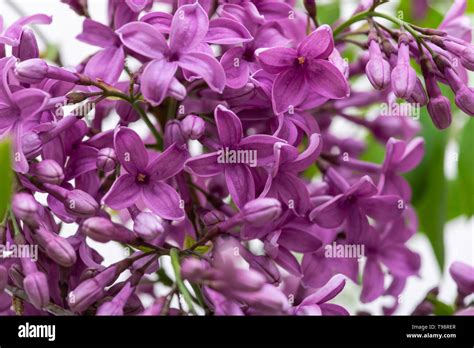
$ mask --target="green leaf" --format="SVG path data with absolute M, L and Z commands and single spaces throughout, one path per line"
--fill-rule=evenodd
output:
M 2 220 L 9 206 L 12 194 L 13 178 L 13 173 L 11 169 L 11 145 L 9 140 L 0 142 L 0 171 L 1 175 L 0 184 L 0 220 Z
M 447 142 L 447 131 L 441 132 L 433 125 L 426 108 L 420 109 L 420 120 L 422 127 L 421 135 L 425 140 L 425 154 L 421 163 L 416 169 L 406 176 L 409 181 L 413 191 L 412 202 L 418 214 L 421 231 L 426 234 L 433 248 L 434 253 L 441 270 L 444 266 L 444 226 L 447 220 L 447 201 L 448 183 L 444 174 L 444 167 L 445 149 Z
M 326 4 L 318 4 L 317 7 L 317 16 L 319 24 L 333 24 L 340 16 L 340 1 L 338 1 L 334 0 Z
M 474 157 L 472 153 L 474 146 L 474 120 L 469 118 L 464 127 L 461 135 L 459 147 L 458 170 L 458 183 L 461 195 L 456 197 L 455 195 L 452 199 L 460 199 L 462 202 L 462 213 L 469 217 L 474 215 Z

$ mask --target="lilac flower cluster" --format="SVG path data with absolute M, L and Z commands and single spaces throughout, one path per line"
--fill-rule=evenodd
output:
M 40 58 L 36 35 L 29 24 L 51 24 L 52 18 L 43 14 L 27 16 L 0 30 L 0 135 L 12 138 L 12 165 L 16 179 L 11 207 L 0 226 L 0 243 L 39 249 L 37 260 L 30 257 L 0 259 L 0 314 L 180 315 L 185 314 L 244 315 L 349 315 L 344 307 L 331 302 L 349 281 L 361 286 L 360 302 L 369 303 L 384 295 L 394 299 L 393 306 L 384 308 L 386 314 L 394 313 L 408 278 L 420 275 L 421 257 L 407 247 L 407 242 L 417 231 L 417 215 L 411 204 L 411 189 L 403 174 L 414 169 L 424 157 L 424 140 L 416 135 L 420 125 L 407 115 L 382 115 L 370 120 L 350 111 L 400 98 L 419 106 L 426 106 L 435 126 L 442 130 L 451 124 L 451 105 L 437 83 L 446 84 L 453 90 L 457 107 L 469 116 L 474 116 L 474 90 L 466 85 L 468 71 L 474 68 L 470 26 L 462 24 L 464 1 L 457 1 L 439 28 L 421 28 L 375 11 L 381 1 L 363 1 L 348 21 L 331 26 L 317 22 L 315 1 L 304 1 L 305 9 L 291 1 L 268 0 L 174 1 L 108 0 L 108 24 L 92 19 L 85 0 L 62 0 L 85 20 L 77 40 L 97 47 L 97 51 L 72 68 Z M 359 159 L 367 145 L 361 139 L 343 137 L 336 127 L 341 118 L 372 134 L 386 149 L 382 164 Z M 350 64 L 340 55 L 355 32 L 350 26 L 361 19 L 367 22 L 367 51 Z M 464 298 L 474 291 L 473 267 L 456 262 L 450 269 L 460 291 L 456 309 L 466 312 Z M 118 242 L 129 253 L 118 262 L 104 267 L 104 257 L 87 243 L 91 239 L 99 243 Z M 360 91 L 350 84 L 352 78 L 365 73 L 373 89 Z M 376 22 L 379 16 L 393 21 L 393 29 Z M 154 291 L 156 282 L 168 287 L 166 295 Z M 60 230 L 66 225 L 76 232 L 66 238 Z M 141 299 L 145 294 L 154 299 L 146 308 Z M 136 125 L 146 125 L 148 131 L 140 137 Z M 412 61 L 421 67 L 421 75 L 416 74 Z M 170 258 L 174 276 L 165 265 Z

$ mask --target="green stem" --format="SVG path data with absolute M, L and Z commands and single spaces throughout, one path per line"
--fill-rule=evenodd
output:
M 402 27 L 404 27 L 415 39 L 419 40 L 419 36 L 417 32 L 407 23 L 395 17 L 382 13 L 374 11 L 365 11 L 355 16 L 338 26 L 333 32 L 333 36 L 335 37 L 348 27 L 353 24 L 357 22 L 365 19 L 369 17 L 376 17 L 383 18 Z
M 179 256 L 178 251 L 175 247 L 170 250 L 171 263 L 175 274 L 176 281 L 178 288 L 187 304 L 191 313 L 196 314 L 193 304 L 192 297 L 185 285 L 181 277 L 181 270 Z
M 146 113 L 140 106 L 136 101 L 135 101 L 131 103 L 132 107 L 138 112 L 140 116 L 144 121 L 152 133 L 156 140 L 156 145 L 157 143 L 158 148 L 162 149 L 163 145 L 163 141 L 161 136 L 156 128 L 153 124 L 150 119 Z

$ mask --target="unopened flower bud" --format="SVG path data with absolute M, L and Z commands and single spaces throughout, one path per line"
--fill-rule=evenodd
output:
M 453 279 L 456 283 L 458 288 L 459 293 L 466 295 L 474 293 L 474 267 L 462 262 L 453 262 L 450 267 L 449 271 Z
M 107 218 L 101 217 L 91 217 L 84 221 L 82 225 L 82 228 L 85 234 L 94 240 L 100 242 L 105 243 L 111 241 L 116 241 L 128 243 L 134 241 L 136 237 L 133 232 L 122 226 L 115 224 Z
M 55 161 L 51 159 L 46 159 L 42 161 L 31 165 L 30 168 L 30 172 L 42 183 L 47 183 L 54 184 L 58 185 L 62 183 L 65 177 L 62 167 Z
M 415 87 L 409 99 L 408 99 L 410 102 L 418 104 L 420 106 L 425 106 L 428 102 L 428 98 L 421 82 L 419 78 L 417 78 L 416 81 Z
M 31 194 L 25 192 L 21 192 L 14 195 L 12 202 L 12 208 L 14 213 L 16 217 L 22 220 L 30 226 L 35 227 L 38 225 L 39 217 L 38 219 L 39 206 L 37 202 Z
M 430 116 L 435 126 L 440 130 L 445 129 L 451 124 L 451 109 L 450 102 L 448 98 L 442 95 L 432 98 L 430 98 L 427 107 Z
M 415 70 L 410 66 L 409 47 L 406 41 L 401 40 L 399 44 L 397 66 L 392 70 L 391 77 L 391 81 L 393 90 L 396 96 L 400 98 L 406 99 L 410 97 L 415 87 L 417 78 Z
M 181 128 L 184 135 L 190 139 L 194 140 L 198 139 L 204 134 L 205 128 L 205 121 L 201 118 L 195 115 L 187 115 L 181 122 Z
M 16 76 L 19 80 L 23 82 L 32 84 L 41 82 L 46 77 L 48 70 L 48 65 L 45 61 L 41 59 L 35 58 L 36 59 L 31 59 L 18 63 L 15 68 L 15 72 Z
M 20 42 L 18 46 L 12 47 L 12 54 L 17 57 L 21 61 L 30 60 L 28 59 L 38 58 L 39 54 L 39 51 L 36 38 L 33 31 L 29 28 L 24 28 L 21 35 Z
M 145 240 L 151 240 L 155 238 L 159 235 L 163 233 L 164 229 L 162 224 L 160 218 L 152 213 L 148 212 L 141 212 L 135 217 L 134 222 L 133 229 L 136 234 L 141 238 Z
M 17 64 L 15 68 L 15 73 L 18 79 L 23 82 L 30 83 L 38 83 L 47 78 L 70 82 L 76 82 L 79 80 L 78 76 L 74 73 L 65 69 L 52 66 L 48 65 L 44 60 L 38 58 L 34 58 L 23 61 Z
M 168 121 L 165 127 L 165 148 L 169 147 L 170 146 L 174 143 L 181 145 L 186 143 L 186 140 L 182 131 L 181 126 L 179 121 L 175 120 Z
M 374 88 L 378 90 L 382 90 L 386 88 L 390 82 L 390 64 L 383 57 L 379 46 L 376 40 L 371 40 L 369 46 L 370 57 L 365 69 L 367 77 Z
M 36 272 L 30 274 L 26 276 L 23 282 L 24 289 L 28 297 L 29 302 L 38 309 L 42 309 L 49 304 L 50 297 L 49 292 L 48 282 L 45 274 L 41 272 Z
M 474 89 L 465 85 L 463 85 L 457 92 L 456 90 L 455 98 L 455 102 L 458 107 L 465 113 L 470 116 L 474 116 Z
M 248 223 L 255 226 L 263 226 L 279 217 L 281 213 L 281 206 L 280 202 L 276 199 L 272 198 L 258 198 L 245 204 L 242 210 L 243 220 Z
M 29 131 L 31 132 L 27 132 L 23 135 L 21 140 L 22 144 L 22 150 L 24 154 L 27 159 L 31 159 L 37 157 L 41 152 L 43 148 L 43 142 L 37 132 Z
M 103 171 L 104 172 L 109 172 L 115 169 L 117 164 L 116 151 L 112 148 L 107 147 L 100 150 L 99 150 L 96 161 L 96 164 L 98 169 Z
M 127 301 L 130 297 L 134 291 L 134 289 L 130 283 L 126 283 L 124 287 L 117 293 L 113 299 L 102 304 L 97 310 L 96 315 L 101 316 L 116 316 L 123 315 L 124 311 L 124 307 Z
M 91 305 L 100 299 L 105 295 L 105 287 L 111 285 L 117 278 L 120 273 L 120 271 L 116 265 L 114 265 L 107 268 L 95 276 L 84 281 L 77 286 L 73 291 L 69 293 L 68 299 L 68 303 L 71 309 L 75 312 L 81 312 L 87 309 Z
M 93 216 L 98 212 L 99 206 L 95 199 L 87 193 L 81 190 L 75 189 L 66 193 L 64 202 L 64 206 L 67 212 L 72 215 L 80 218 L 84 218 L 88 217 Z
M 213 210 L 204 214 L 201 219 L 206 226 L 212 226 L 217 224 L 225 220 L 225 214 L 218 210 Z
M 36 232 L 34 236 L 39 245 L 43 248 L 48 256 L 54 261 L 60 265 L 64 267 L 70 267 L 75 264 L 76 260 L 76 254 L 74 249 L 71 245 L 66 239 L 48 231 L 45 228 L 41 227 L 36 230 Z

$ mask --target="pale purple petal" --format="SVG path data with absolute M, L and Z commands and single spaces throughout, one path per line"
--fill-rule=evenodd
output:
M 146 169 L 146 172 L 152 176 L 152 180 L 165 180 L 175 175 L 183 170 L 185 161 L 188 156 L 187 150 L 183 147 L 177 144 L 173 144 L 160 154 L 150 163 Z
M 194 157 L 187 160 L 185 164 L 188 169 L 193 173 L 199 176 L 204 177 L 209 177 L 214 176 L 218 174 L 223 170 L 223 166 L 218 164 L 218 158 L 219 156 L 217 152 L 206 154 Z
M 349 94 L 350 88 L 346 79 L 336 66 L 325 60 L 319 59 L 315 59 L 309 63 L 307 69 L 305 69 L 306 78 L 307 82 L 311 89 L 320 95 L 328 98 L 337 99 L 346 98 Z
M 208 30 L 209 24 L 209 20 L 207 14 L 198 2 L 196 3 L 179 7 L 174 14 L 171 26 L 170 35 L 170 49 L 172 53 L 185 52 L 192 50 L 201 43 L 204 39 Z
M 295 107 L 304 100 L 307 92 L 304 75 L 301 69 L 294 69 L 292 68 L 280 73 L 275 80 L 272 89 L 272 103 L 275 113 L 279 113 L 288 111 L 290 107 Z
M 140 173 L 144 173 L 148 164 L 148 153 L 141 139 L 136 132 L 131 129 L 123 127 L 120 127 L 116 129 L 114 136 L 114 145 L 118 160 L 121 164 L 130 174 L 135 175 Z
M 125 55 L 122 47 L 116 47 L 112 46 L 104 49 L 95 54 L 87 63 L 84 73 L 89 77 L 102 80 L 111 85 L 115 84 L 118 80 L 124 68 L 125 59 Z
M 251 172 L 248 166 L 243 164 L 237 164 L 233 165 L 226 165 L 224 173 L 229 192 L 236 205 L 240 208 L 244 206 L 244 204 L 255 198 L 255 189 L 254 180 Z
M 164 53 L 168 51 L 168 46 L 164 37 L 156 28 L 149 24 L 141 22 L 133 22 L 125 25 L 116 31 L 124 45 L 130 49 L 146 57 L 152 58 L 162 58 Z
M 166 96 L 172 80 L 176 72 L 178 66 L 176 62 L 169 62 L 164 59 L 151 61 L 146 67 L 143 72 L 142 79 L 142 92 L 145 98 L 153 105 L 158 105 L 163 101 Z
M 382 270 L 376 259 L 368 258 L 363 272 L 361 300 L 364 304 L 372 301 L 376 299 L 381 296 L 384 292 L 384 275 Z
M 245 26 L 234 20 L 226 18 L 217 18 L 210 21 L 209 25 L 209 29 L 206 35 L 204 40 L 209 43 L 227 45 L 233 45 L 251 41 L 253 38 Z
M 184 210 L 180 206 L 180 197 L 174 188 L 167 184 L 162 182 L 154 182 L 143 187 L 142 194 L 144 200 L 150 210 L 164 219 L 173 220 L 183 219 L 184 215 Z
M 136 202 L 139 197 L 140 187 L 136 184 L 136 180 L 134 176 L 128 174 L 124 174 L 118 178 L 103 199 L 104 203 L 113 209 L 117 210 L 126 208 L 130 206 Z
M 248 82 L 249 78 L 249 64 L 242 56 L 245 50 L 241 47 L 233 47 L 225 52 L 222 56 L 220 62 L 225 72 L 226 78 L 226 85 L 232 88 L 237 89 L 243 87 Z
M 112 46 L 117 46 L 120 42 L 117 34 L 109 27 L 103 24 L 88 18 L 86 18 L 83 23 L 83 31 L 76 38 L 81 41 L 96 46 L 104 48 Z
M 220 141 L 223 146 L 233 146 L 238 145 L 241 141 L 243 134 L 242 125 L 240 120 L 233 112 L 222 105 L 218 105 L 215 110 L 215 114 L 214 114 L 218 132 Z
M 326 59 L 332 52 L 334 48 L 334 44 L 332 32 L 331 28 L 327 25 L 321 25 L 301 42 L 298 46 L 298 55 L 307 58 L 315 58 Z
M 225 86 L 226 79 L 224 70 L 220 63 L 212 56 L 206 53 L 196 52 L 189 52 L 184 55 L 180 56 L 178 63 L 181 68 L 193 73 L 198 77 L 203 79 L 215 92 L 222 92 Z
M 279 47 L 275 48 L 267 48 L 258 49 L 255 53 L 259 62 L 264 70 L 268 72 L 273 74 L 277 74 L 282 72 L 292 67 L 295 62 L 297 58 L 297 51 L 291 48 Z

